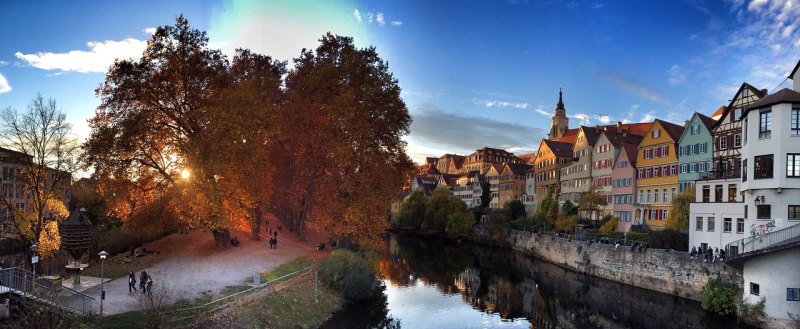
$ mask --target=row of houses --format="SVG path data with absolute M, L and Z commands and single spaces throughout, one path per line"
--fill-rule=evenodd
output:
M 684 123 L 677 124 L 658 119 L 652 122 L 570 127 L 561 90 L 548 137 L 540 141 L 537 153 L 517 156 L 503 150 L 485 147 L 467 156 L 448 154 L 439 158 L 429 158 L 412 186 L 428 191 L 444 185 L 472 207 L 480 205 L 480 197 L 488 187 L 491 194 L 490 207 L 496 208 L 518 199 L 533 211 L 549 194 L 561 203 L 577 201 L 583 193 L 596 190 L 604 195 L 608 204 L 602 211 L 619 217 L 618 231 L 627 231 L 634 225 L 643 225 L 652 229 L 663 228 L 672 210 L 672 202 L 680 192 L 694 187 L 695 195 L 689 211 L 689 247 L 721 249 L 738 258 L 730 264 L 743 270 L 745 301 L 754 302 L 761 298 L 766 300 L 765 313 L 773 319 L 789 320 L 800 302 L 800 259 L 796 257 L 800 248 L 800 189 L 800 61 L 788 75 L 793 87 L 771 93 L 743 82 L 727 105 L 720 107 L 709 116 L 696 112 Z

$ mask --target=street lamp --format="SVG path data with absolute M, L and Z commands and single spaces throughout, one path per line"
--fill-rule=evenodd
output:
M 100 313 L 101 317 L 103 313 L 103 300 L 105 299 L 104 282 L 104 261 L 109 253 L 102 251 L 98 254 L 101 260 L 101 292 L 100 309 Z
M 38 263 L 38 256 L 36 255 L 38 251 L 38 245 L 36 244 L 34 244 L 30 246 L 30 249 L 33 255 L 32 256 L 31 261 L 33 273 L 34 279 L 36 274 L 36 269 L 35 264 Z

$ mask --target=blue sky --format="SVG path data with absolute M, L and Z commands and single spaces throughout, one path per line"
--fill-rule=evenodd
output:
M 695 111 L 707 114 L 726 104 L 743 81 L 771 91 L 788 85 L 785 78 L 800 58 L 800 5 L 787 0 L 681 1 L 323 1 L 300 0 L 287 2 L 275 1 L 153 1 L 53 3 L 0 2 L 0 108 L 24 109 L 36 93 L 55 98 L 73 123 L 78 137 L 89 136 L 86 122 L 99 102 L 93 93 L 115 57 L 139 57 L 152 27 L 171 24 L 182 12 L 194 27 L 209 32 L 211 46 L 230 54 L 234 48 L 243 47 L 289 61 L 304 47 L 315 48 L 317 38 L 327 31 L 354 37 L 359 46 L 375 46 L 399 81 L 403 96 L 413 117 L 408 152 L 416 161 L 448 152 L 465 154 L 484 146 L 504 148 L 518 154 L 533 151 L 549 126 L 549 117 L 557 101 L 558 89 L 562 88 L 571 127 L 624 121 L 637 122 L 660 118 L 681 124 Z

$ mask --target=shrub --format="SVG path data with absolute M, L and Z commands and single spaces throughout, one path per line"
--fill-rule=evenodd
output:
M 732 285 L 728 284 L 717 278 L 710 278 L 703 288 L 703 295 L 701 305 L 705 310 L 723 315 L 731 314 L 736 310 L 736 306 L 738 302 L 739 296 L 736 288 Z
M 688 251 L 688 247 L 689 241 L 688 234 L 670 229 L 659 231 L 652 231 L 649 235 L 649 243 L 652 248 L 665 248 L 668 246 L 672 249 L 679 251 Z
M 460 237 L 467 236 L 470 232 L 474 223 L 474 216 L 468 209 L 463 209 L 448 215 L 448 219 L 446 229 L 446 233 L 452 236 L 456 237 Z
M 607 234 L 610 232 L 615 230 L 617 226 L 618 222 L 618 218 L 614 216 L 613 216 L 603 224 L 599 229 L 601 234 Z
M 375 293 L 376 282 L 374 270 L 360 254 L 346 249 L 336 249 L 330 254 L 326 260 L 321 263 L 319 274 L 322 281 L 335 290 L 341 293 L 346 299 L 355 300 L 361 300 L 371 296 Z
M 568 232 L 573 232 L 575 227 L 577 223 L 577 216 L 573 215 L 571 216 L 565 216 L 557 219 L 555 223 L 555 228 L 557 231 Z

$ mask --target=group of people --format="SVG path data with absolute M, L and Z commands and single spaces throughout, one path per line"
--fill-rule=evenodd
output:
M 716 247 L 712 249 L 713 248 L 706 248 L 704 251 L 702 247 L 697 248 L 693 246 L 690 255 L 690 259 L 699 259 L 702 254 L 704 262 L 708 262 L 713 263 L 717 261 L 725 261 L 725 249 L 720 249 Z
M 232 237 L 230 241 L 232 246 L 237 247 L 241 244 L 237 237 Z
M 152 287 L 153 283 L 152 276 L 148 275 L 146 271 L 142 271 L 140 275 L 139 285 L 139 289 L 140 289 L 142 293 L 152 292 Z M 134 291 L 138 291 L 136 287 L 137 279 L 136 281 L 136 276 L 134 272 L 129 272 L 129 293 L 132 293 Z
M 278 232 L 283 230 L 282 229 L 282 225 L 278 225 L 276 230 L 273 230 L 269 225 L 269 221 L 266 221 L 266 226 L 267 226 L 266 230 L 268 234 L 269 242 L 270 249 L 277 249 L 278 237 Z

